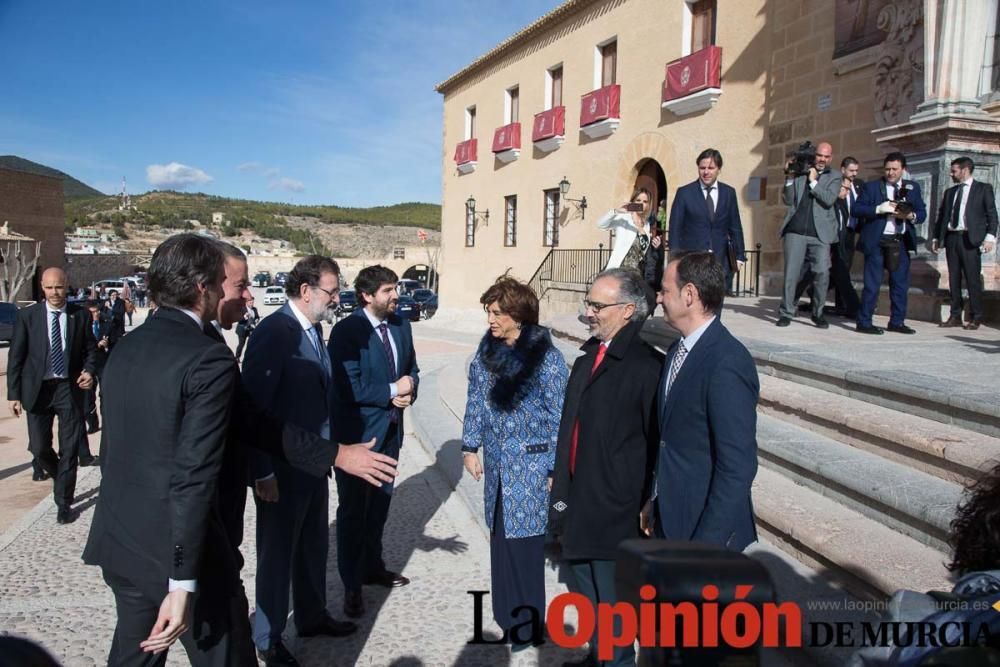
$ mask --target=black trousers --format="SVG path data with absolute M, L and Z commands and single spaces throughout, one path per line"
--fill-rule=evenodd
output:
M 257 667 L 257 661 L 250 634 L 248 601 L 242 587 L 234 588 L 232 582 L 226 587 L 216 577 L 207 577 L 199 583 L 199 589 L 195 596 L 190 630 L 181 635 L 180 640 L 193 667 Z M 148 582 L 134 581 L 105 570 L 104 578 L 114 594 L 116 602 L 117 621 L 107 665 L 117 667 L 159 667 L 165 664 L 168 650 L 156 655 L 142 651 L 140 643 L 148 638 L 157 618 L 160 606 L 167 592 L 166 582 L 154 585 Z
M 966 231 L 948 232 L 945 238 L 946 257 L 949 274 L 949 285 L 951 300 L 950 316 L 961 319 L 964 306 L 962 291 L 962 283 L 963 277 L 969 294 L 971 322 L 983 319 L 983 286 L 981 272 L 981 258 L 979 247 L 971 243 Z
M 831 283 L 835 291 L 835 300 L 836 308 L 850 318 L 855 318 L 860 305 L 860 300 L 851 280 L 851 267 L 855 250 L 855 233 L 851 230 L 847 230 L 841 237 L 840 241 L 831 245 Z
M 382 555 L 382 539 L 393 491 L 393 483 L 383 483 L 381 487 L 375 487 L 364 480 L 335 469 L 338 493 L 337 528 L 338 569 L 346 591 L 359 590 L 367 577 L 385 570 L 385 565 Z M 397 424 L 390 425 L 381 453 L 398 459 L 402 435 Z
M 235 354 L 236 360 L 241 360 L 243 351 L 251 331 L 244 327 L 237 326 L 236 331 L 238 338 L 238 344 Z
M 80 442 L 84 436 L 82 399 L 74 392 L 70 380 L 50 380 L 43 382 L 32 410 L 26 412 L 29 437 L 29 450 L 41 466 L 54 480 L 54 501 L 62 509 L 69 509 L 74 497 L 77 474 Z M 57 455 L 53 447 L 53 421 L 58 415 L 59 451 Z

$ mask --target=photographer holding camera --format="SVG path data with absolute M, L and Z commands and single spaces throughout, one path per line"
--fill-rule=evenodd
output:
M 864 283 L 856 330 L 860 333 L 879 335 L 884 333 L 883 329 L 873 325 L 872 319 L 877 303 L 884 271 L 888 269 L 889 275 L 891 313 L 887 329 L 892 332 L 915 335 L 915 330 L 905 325 L 909 283 L 910 251 L 916 252 L 917 244 L 915 225 L 926 220 L 926 210 L 918 183 L 902 178 L 906 163 L 906 157 L 900 152 L 891 152 L 884 159 L 884 178 L 865 184 L 853 210 L 858 219 L 858 235 L 865 258 Z
M 838 225 L 834 208 L 840 191 L 841 175 L 830 171 L 829 164 L 832 158 L 832 145 L 825 141 L 814 146 L 808 141 L 801 145 L 785 164 L 786 179 L 783 194 L 783 201 L 788 207 L 780 232 L 782 238 L 785 262 L 783 296 L 776 325 L 782 327 L 789 326 L 796 311 L 796 287 L 804 273 L 812 272 L 814 293 L 812 321 L 819 328 L 829 328 L 823 314 L 830 275 L 830 245 L 838 240 Z

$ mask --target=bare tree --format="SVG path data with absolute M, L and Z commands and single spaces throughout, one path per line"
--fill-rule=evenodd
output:
M 9 224 L 6 220 L 0 230 L 0 263 L 2 263 L 2 278 L 0 278 L 0 301 L 13 302 L 25 282 L 33 278 L 36 271 L 40 253 L 41 243 L 10 230 Z M 30 243 L 34 243 L 34 252 L 32 257 L 26 257 L 23 246 Z

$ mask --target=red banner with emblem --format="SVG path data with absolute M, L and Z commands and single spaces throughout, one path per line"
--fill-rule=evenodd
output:
M 519 122 L 516 122 L 497 128 L 494 135 L 492 152 L 497 153 L 513 149 L 520 149 L 521 127 Z
M 580 127 L 611 118 L 620 118 L 620 85 L 614 84 L 590 92 L 582 97 L 580 121 Z
M 464 164 L 469 162 L 473 162 L 477 160 L 477 139 L 473 138 L 462 142 L 457 145 L 454 156 L 455 164 Z
M 535 142 L 557 136 L 565 136 L 565 106 L 558 106 L 536 114 L 534 118 L 532 141 Z
M 720 87 L 722 49 L 717 46 L 711 46 L 666 64 L 666 71 L 662 94 L 662 102 L 681 98 L 704 89 Z

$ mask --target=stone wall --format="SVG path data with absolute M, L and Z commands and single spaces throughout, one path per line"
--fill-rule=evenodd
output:
M 57 178 L 0 168 L 0 224 L 8 220 L 11 230 L 41 242 L 40 259 L 38 264 L 39 272 L 48 266 L 64 266 L 64 214 L 62 181 Z M 31 300 L 39 292 L 36 280 L 25 284 L 17 296 L 17 300 Z
M 77 288 L 90 285 L 95 282 L 107 279 L 115 279 L 134 274 L 137 270 L 136 257 L 129 254 L 100 254 L 98 255 L 66 255 L 66 266 L 69 284 Z

